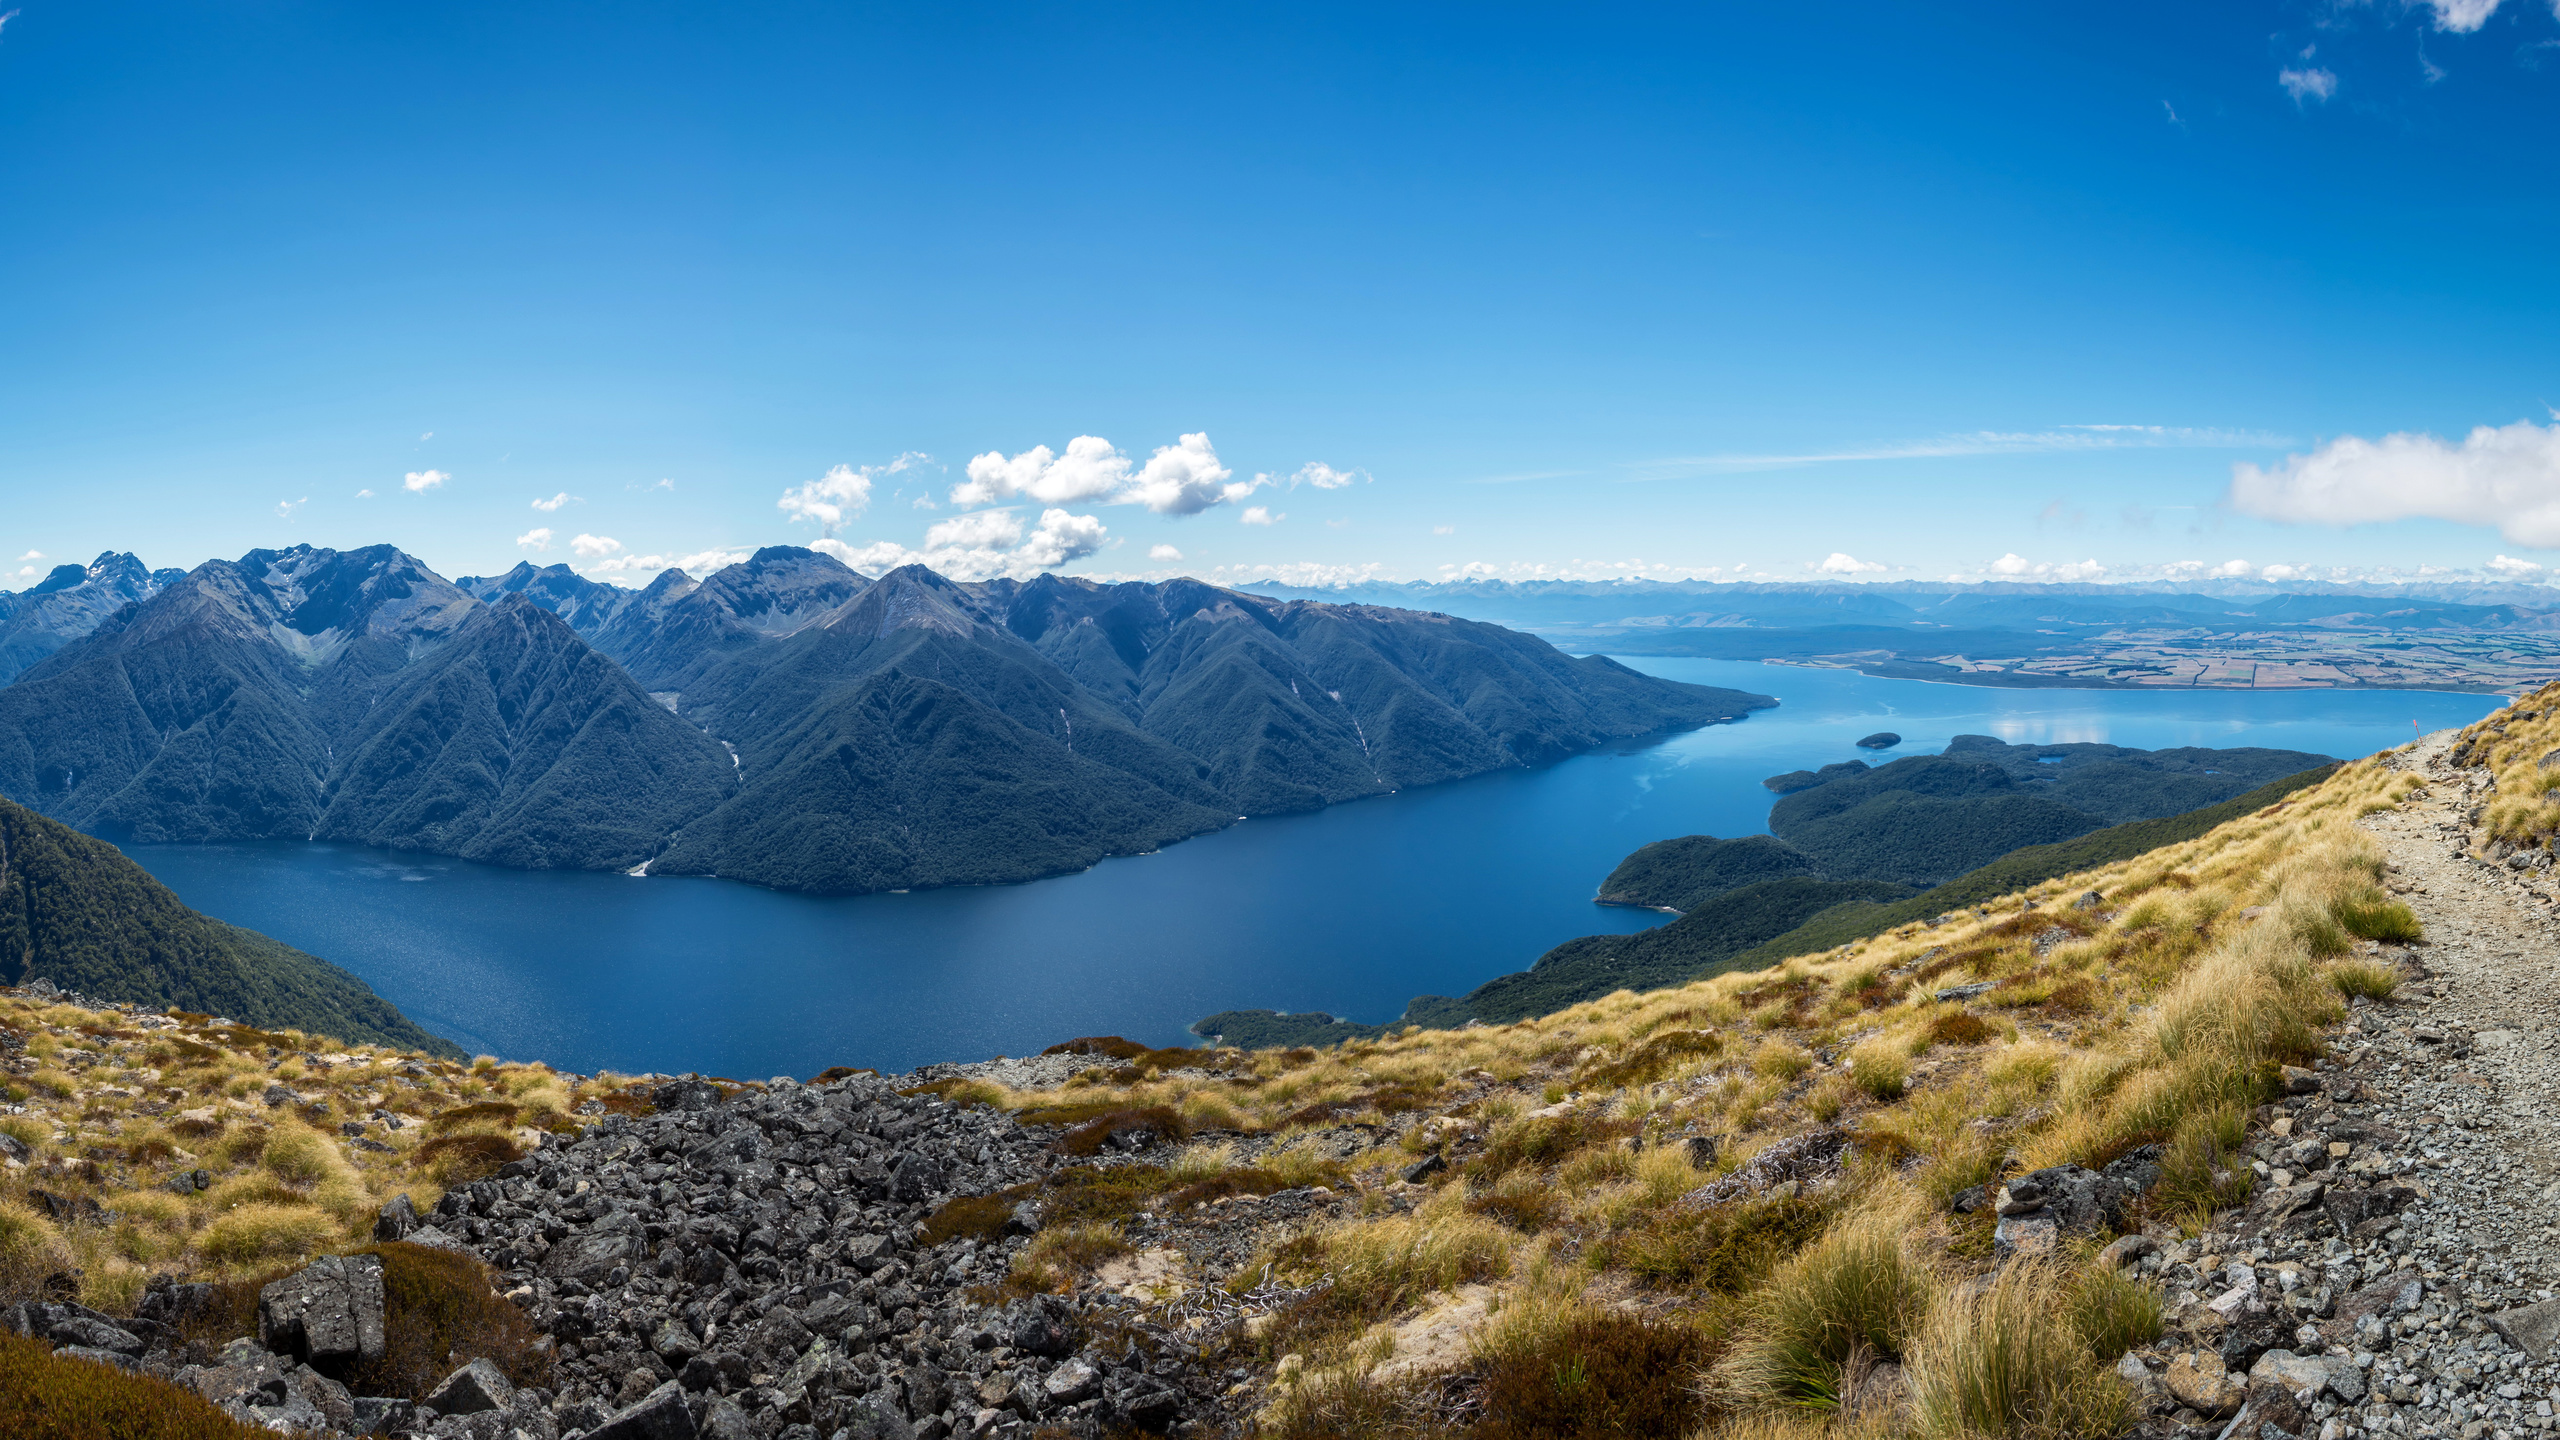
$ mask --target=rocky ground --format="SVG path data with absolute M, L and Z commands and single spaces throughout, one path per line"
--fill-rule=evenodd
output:
M 518 1391 L 485 1361 L 459 1371 L 421 1405 L 354 1396 L 328 1374 L 381 1337 L 382 1289 L 378 1262 L 368 1283 L 356 1257 L 326 1259 L 261 1295 L 261 1341 L 237 1341 L 219 1354 L 188 1353 L 176 1334 L 203 1287 L 156 1288 L 133 1321 L 59 1304 L 23 1307 L 14 1326 L 78 1347 L 80 1357 L 133 1366 L 188 1383 L 237 1416 L 276 1429 L 510 1440 L 748 1440 L 937 1440 L 944 1436 L 1197 1434 L 1230 1428 L 1219 1399 L 1245 1375 L 1220 1369 L 1214 1352 L 1236 1315 L 1164 1305 L 1194 1290 L 1178 1272 L 1084 1298 L 1002 1299 L 996 1289 L 1042 1220 L 1035 1204 L 1015 1213 L 1002 1238 L 921 1246 L 922 1223 L 942 1199 L 1032 1183 L 1061 1162 L 1043 1132 L 988 1111 L 895 1092 L 907 1079 L 856 1078 L 734 1095 L 694 1080 L 659 1085 L 654 1116 L 606 1117 L 583 1134 L 450 1192 L 428 1215 L 387 1206 L 377 1238 L 464 1249 L 497 1267 L 511 1299 L 556 1348 L 555 1386 Z M 1283 1193 L 1208 1213 L 1305 1214 L 1324 1211 L 1324 1198 Z M 334 1324 L 271 1321 L 269 1312 L 338 1316 Z
M 2357 1001 L 2318 1072 L 2293 1075 L 2293 1096 L 2261 1111 L 2246 1156 L 2259 1177 L 2250 1205 L 2195 1239 L 2162 1245 L 2137 1262 L 2165 1285 L 2171 1327 L 2158 1346 L 2125 1359 L 2123 1373 L 2151 1397 L 2157 1429 L 2220 1437 L 2238 1423 L 2247 1434 L 2353 1435 L 2507 1437 L 2552 1430 L 2560 1388 L 2559 1233 L 2550 1222 L 2560 1164 L 2560 1122 L 2550 1110 L 2560 993 L 2549 959 L 2555 915 L 2539 869 L 2477 857 L 2472 823 L 2486 773 L 2452 766 L 2441 734 L 2404 762 L 2429 780 L 2425 797 L 2360 822 L 2386 843 L 2390 885 L 2424 920 L 2426 943 L 2370 947 L 2409 977 L 2388 1003 Z

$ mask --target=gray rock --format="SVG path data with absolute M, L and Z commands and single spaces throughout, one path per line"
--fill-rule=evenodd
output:
M 486 1359 L 475 1359 L 453 1372 L 420 1402 L 443 1415 L 467 1415 L 506 1410 L 515 1396 L 515 1388 L 493 1362 Z
M 1942 988 L 1933 992 L 1933 999 L 1941 1004 L 1971 999 L 1988 992 L 1995 987 L 1996 982 L 1977 982 Z
M 2490 1315 L 2486 1321 L 2498 1334 L 2539 1361 L 2548 1359 L 2556 1339 L 2560 1341 L 2560 1300 L 2550 1300 Z
M 747 1415 L 733 1400 L 724 1397 L 713 1400 L 706 1408 L 699 1423 L 698 1434 L 705 1440 L 757 1440 Z
M 258 1303 L 259 1342 L 270 1351 L 291 1356 L 324 1371 L 381 1359 L 385 1351 L 385 1296 L 381 1258 L 373 1255 L 323 1256 L 301 1271 L 262 1287 Z
M 101 1319 L 75 1315 L 54 1322 L 46 1331 L 47 1337 L 60 1346 L 77 1347 L 108 1351 L 123 1356 L 139 1356 L 146 1348 L 145 1341 L 127 1330 Z
M 1101 1387 L 1100 1373 L 1093 1366 L 1082 1361 L 1071 1359 L 1059 1366 L 1043 1382 L 1043 1392 L 1053 1405 L 1070 1405 L 1089 1398 L 1098 1393 Z
M 413 1407 L 410 1401 L 395 1398 L 360 1396 L 352 1400 L 350 1427 L 353 1433 L 367 1436 L 392 1434 L 405 1428 Z
M 1434 1152 L 1404 1167 L 1399 1176 L 1407 1184 L 1418 1184 L 1447 1168 L 1447 1162 L 1441 1154 Z
M 889 1190 L 891 1199 L 906 1203 L 923 1202 L 941 1189 L 943 1182 L 942 1167 L 935 1159 L 919 1150 L 911 1150 L 900 1157 L 891 1174 Z
M 589 1286 L 601 1285 L 614 1269 L 628 1267 L 645 1254 L 644 1241 L 629 1232 L 590 1233 L 569 1237 L 551 1248 L 540 1264 L 541 1273 L 556 1279 L 573 1279 Z
M 2045 1213 L 2004 1216 L 1998 1221 L 1994 1235 L 1994 1256 L 2002 1261 L 2014 1257 L 2034 1257 L 2054 1254 L 2059 1245 L 2060 1226 L 2056 1217 Z
M 401 1193 L 381 1208 L 373 1232 L 373 1238 L 379 1242 L 392 1242 L 406 1239 L 420 1227 L 421 1222 L 413 1203 L 407 1193 Z
M 660 1325 L 650 1341 L 652 1349 L 671 1365 L 680 1367 L 702 1352 L 697 1338 L 679 1317 L 670 1316 Z
M 700 1432 L 689 1409 L 684 1389 L 673 1381 L 657 1387 L 636 1403 L 620 1411 L 587 1433 L 583 1440 L 697 1440 Z

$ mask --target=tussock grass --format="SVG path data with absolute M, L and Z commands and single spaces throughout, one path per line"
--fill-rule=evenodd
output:
M 1742 1393 L 1772 1404 L 1836 1408 L 1842 1396 L 1842 1370 L 1861 1352 L 1898 1356 L 1905 1354 L 1929 1311 L 1934 1285 L 1927 1263 L 1909 1249 L 1910 1214 L 1869 1211 L 1849 1216 L 1775 1272 L 1753 1297 L 1752 1316 L 1730 1365 L 1729 1380 Z
M 1991 1285 L 1975 1293 L 1950 1292 L 1933 1308 L 1907 1359 L 1918 1432 L 1935 1440 L 2014 1436 L 2036 1440 L 2119 1434 L 2130 1419 L 2130 1401 L 2120 1381 L 2089 1363 L 2092 1346 L 2064 1317 L 2071 1316 L 2068 1281 L 2051 1266 L 2018 1263 L 2004 1270 Z

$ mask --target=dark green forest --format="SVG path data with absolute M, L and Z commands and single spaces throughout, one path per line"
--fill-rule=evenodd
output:
M 1793 790 L 1771 808 L 1772 836 L 1691 836 L 1651 843 L 1630 854 L 1601 885 L 1600 901 L 1680 909 L 1680 919 L 1640 934 L 1583 936 L 1552 948 L 1528 970 L 1499 976 L 1463 997 L 1416 996 L 1399 1022 L 1442 1028 L 1477 1018 L 1494 1024 L 1544 1014 L 1620 990 L 1658 988 L 1736 969 L 1755 969 L 2202 834 L 2326 776 L 2335 763 L 2303 752 L 2260 749 L 2141 751 L 2102 745 L 2010 746 L 1989 737 L 1964 736 L 1943 755 L 1910 757 L 1879 768 L 1849 763 L 1772 779 L 1771 789 Z M 1229 1011 L 1200 1022 L 1199 1033 L 1255 1034 L 1260 1044 L 1323 1044 L 1353 1038 L 1345 1026 L 1264 1011 Z M 2102 814 L 2143 816 L 2110 826 Z
M 162 1006 L 223 1015 L 266 1028 L 292 1028 L 350 1043 L 382 1044 L 462 1058 L 459 1047 L 420 1028 L 351 973 L 264 936 L 194 912 L 115 848 L 5 800 L 0 800 L 0 983 L 15 985 L 37 976 L 97 999 Z

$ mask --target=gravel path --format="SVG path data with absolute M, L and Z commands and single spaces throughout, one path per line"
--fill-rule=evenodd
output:
M 2155 1432 L 2219 1437 L 2244 1398 L 2246 1435 L 2458 1437 L 2501 1440 L 2553 1431 L 2560 1392 L 2560 1227 L 2560 1119 L 2552 1105 L 2560 1070 L 2560 976 L 2554 975 L 2555 899 L 2546 871 L 2520 871 L 2471 857 L 2471 816 L 2487 797 L 2487 772 L 2447 765 L 2452 731 L 2428 737 L 2402 764 L 2429 781 L 2421 797 L 2358 822 L 2386 846 L 2389 885 L 2425 922 L 2425 944 L 2364 947 L 2410 976 L 2390 1003 L 2354 1002 L 2311 1086 L 2260 1113 L 2247 1153 L 2261 1180 L 2249 1208 L 2144 1262 L 2165 1282 L 2172 1327 L 2152 1353 L 2128 1359 L 2125 1373 L 2152 1396 Z

